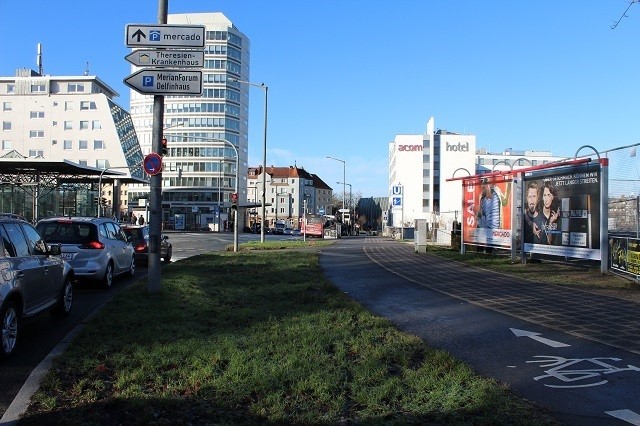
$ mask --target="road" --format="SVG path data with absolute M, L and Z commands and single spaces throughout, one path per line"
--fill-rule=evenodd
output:
M 400 329 L 420 337 L 430 346 L 445 350 L 472 367 L 476 372 L 506 384 L 519 395 L 550 410 L 557 419 L 569 425 L 640 425 L 640 351 L 636 350 L 640 329 L 637 318 L 638 306 L 634 303 L 569 288 L 527 282 L 480 269 L 463 267 L 459 264 L 425 254 L 415 254 L 412 246 L 381 238 L 340 239 L 339 244 L 323 249 L 320 260 L 324 275 L 341 290 L 375 314 L 389 319 Z

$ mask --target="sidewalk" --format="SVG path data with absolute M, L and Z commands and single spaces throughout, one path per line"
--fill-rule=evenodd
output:
M 540 283 L 515 278 L 496 272 L 473 267 L 425 253 L 415 253 L 413 245 L 392 243 L 381 239 L 372 238 L 364 245 L 365 253 L 370 259 L 392 272 L 410 281 L 470 303 L 537 324 L 635 353 L 640 355 L 640 303 L 633 301 L 580 289 Z

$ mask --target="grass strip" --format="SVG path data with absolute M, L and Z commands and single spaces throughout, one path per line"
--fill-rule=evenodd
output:
M 554 424 L 553 419 L 540 409 L 517 397 L 502 385 L 478 375 L 446 353 L 426 346 L 418 337 L 397 331 L 386 319 L 374 316 L 323 279 L 316 251 L 270 250 L 206 254 L 164 266 L 161 293 L 149 294 L 143 280 L 119 292 L 60 357 L 43 382 L 21 424 L 192 424 L 215 423 L 246 424 L 334 424 L 338 423 L 405 424 Z

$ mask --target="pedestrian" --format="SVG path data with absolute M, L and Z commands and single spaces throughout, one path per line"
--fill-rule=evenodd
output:
M 145 221 L 143 215 L 140 215 L 138 219 L 138 224 L 142 226 L 142 224 L 143 226 Z
M 131 219 L 130 217 L 131 224 L 135 225 L 137 223 L 137 219 L 135 214 L 132 211 L 131 215 Z

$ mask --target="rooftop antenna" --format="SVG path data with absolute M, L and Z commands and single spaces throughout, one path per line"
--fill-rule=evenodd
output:
M 88 76 L 89 74 L 89 63 L 87 60 L 86 65 L 84 72 L 84 76 Z
M 37 46 L 37 63 L 38 71 L 39 75 L 43 75 L 42 53 L 42 48 L 41 43 L 38 43 Z

